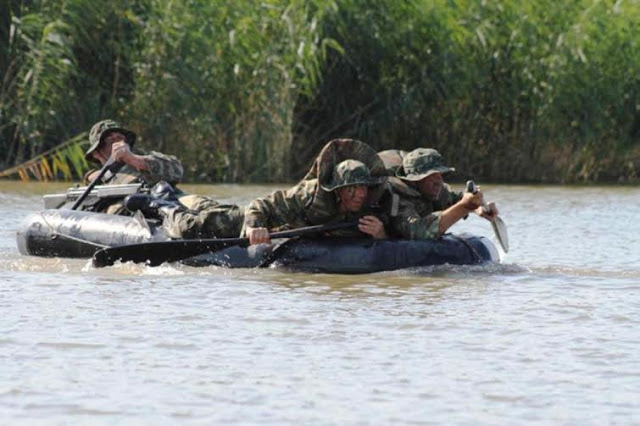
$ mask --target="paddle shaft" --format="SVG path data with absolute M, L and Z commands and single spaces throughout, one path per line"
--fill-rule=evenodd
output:
M 478 193 L 478 189 L 474 182 L 475 181 L 470 180 L 466 182 L 466 186 L 467 192 L 474 194 Z M 490 213 L 490 210 L 486 202 L 483 197 L 483 202 L 482 206 L 485 213 Z
M 218 251 L 231 246 L 249 246 L 249 238 L 221 238 L 219 239 L 208 239 L 178 240 L 143 243 L 110 247 L 99 250 L 94 254 L 92 263 L 96 267 L 112 266 L 118 260 L 124 262 L 131 261 L 135 263 L 147 263 L 151 266 L 156 266 L 166 262 L 172 262 L 182 260 L 206 253 Z M 288 238 L 341 229 L 356 227 L 359 221 L 350 221 L 317 225 L 269 234 L 272 239 L 281 238 Z
M 110 157 L 100 170 L 97 175 L 87 187 L 83 194 L 77 199 L 71 208 L 71 210 L 76 210 L 82 203 L 90 193 L 92 189 L 93 189 L 106 173 L 115 162 L 114 157 Z

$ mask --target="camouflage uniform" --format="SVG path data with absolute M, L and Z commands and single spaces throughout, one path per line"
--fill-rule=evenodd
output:
M 392 177 L 388 180 L 394 193 L 400 196 L 398 212 L 392 219 L 391 227 L 394 232 L 394 236 L 399 238 L 416 239 L 434 239 L 439 237 L 439 224 L 441 212 L 456 203 L 462 198 L 462 194 L 452 191 L 450 187 L 445 183 L 436 201 L 424 195 L 413 186 L 404 182 L 397 178 Z
M 147 154 L 136 150 L 134 154 L 141 155 L 145 160 L 149 170 L 139 170 L 127 164 L 122 165 L 114 172 L 107 172 L 102 180 L 102 184 L 121 184 L 142 183 L 150 187 L 161 181 L 166 181 L 174 185 L 181 181 L 183 174 L 183 167 L 181 163 L 175 156 L 167 155 L 153 151 Z M 132 150 L 136 139 L 136 133 L 122 127 L 116 122 L 112 120 L 104 120 L 95 124 L 90 131 L 90 147 L 84 155 L 87 160 L 95 163 L 96 161 L 91 154 L 99 147 L 104 137 L 110 132 L 117 131 L 125 135 L 126 141 Z M 102 205 L 97 211 L 112 214 L 120 214 L 125 212 L 122 202 L 116 202 L 106 206 Z M 96 170 L 92 170 L 84 176 L 90 175 Z
M 385 192 L 386 170 L 374 150 L 363 142 L 349 139 L 338 139 L 330 142 L 324 147 L 308 174 L 295 186 L 287 190 L 276 191 L 266 197 L 254 200 L 245 210 L 243 235 L 246 231 L 246 227 L 265 227 L 271 232 L 327 223 L 333 221 L 349 221 L 368 214 L 377 216 L 384 223 L 388 223 L 388 216 L 383 205 Z M 366 185 L 370 186 L 365 204 L 359 212 L 339 212 L 339 204 L 333 191 L 339 188 L 352 185 Z M 355 230 L 335 231 L 330 235 L 349 236 L 362 236 L 363 234 Z
M 183 174 L 183 167 L 180 161 L 174 156 L 152 151 L 145 153 L 139 150 L 133 151 L 144 158 L 149 169 L 147 170 L 138 170 L 131 166 L 126 164 L 108 178 L 103 179 L 104 184 L 116 184 L 143 183 L 150 187 L 161 181 L 166 181 L 175 185 L 181 181 Z
M 198 238 L 229 238 L 236 237 L 241 233 L 244 217 L 244 209 L 236 205 L 228 204 L 220 204 L 212 198 L 190 194 L 178 196 L 179 201 L 186 209 L 181 208 L 165 209 L 163 213 L 163 226 L 170 237 L 175 238 L 193 239 Z
M 408 151 L 393 149 L 378 152 L 378 154 L 390 176 L 395 176 L 398 170 L 402 169 L 403 158 L 404 159 L 408 153 Z
M 143 157 L 149 170 L 138 170 L 128 164 L 122 165 L 114 174 L 110 174 L 102 181 L 107 184 L 119 184 L 142 183 L 150 188 L 163 181 L 171 185 L 171 196 L 175 197 L 172 202 L 166 202 L 157 211 L 162 217 L 162 225 L 166 230 L 168 235 L 174 238 L 195 238 L 236 237 L 241 231 L 243 220 L 243 209 L 237 206 L 220 204 L 212 198 L 203 196 L 186 194 L 174 186 L 181 181 L 183 174 L 183 168 L 181 162 L 175 157 L 152 151 L 148 155 L 138 151 L 133 152 Z M 136 139 L 136 134 L 120 126 L 114 120 L 103 120 L 93 126 L 90 132 L 90 138 L 91 146 L 84 156 L 89 160 L 96 161 L 91 154 L 99 147 L 103 137 L 109 132 L 117 131 L 125 135 L 126 141 L 132 149 Z M 112 214 L 120 214 L 125 213 L 124 203 L 119 201 L 98 210 Z
M 442 158 L 436 150 L 419 148 L 404 156 L 402 168 L 398 168 L 395 173 L 397 177 L 391 177 L 389 180 L 393 193 L 400 196 L 398 212 L 392 219 L 392 228 L 398 237 L 412 239 L 433 239 L 439 237 L 439 224 L 441 212 L 462 199 L 462 194 L 453 192 L 449 186 L 445 183 L 436 200 L 423 194 L 412 184 L 435 172 L 445 175 L 455 170 L 444 165 Z M 389 160 L 389 152 L 385 151 L 385 159 Z M 392 164 L 386 161 L 387 165 Z

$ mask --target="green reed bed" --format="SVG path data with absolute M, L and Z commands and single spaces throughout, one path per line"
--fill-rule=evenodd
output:
M 3 77 L 0 95 L 0 146 L 6 154 L 3 165 L 9 167 L 75 136 L 103 117 L 117 118 L 141 134 L 140 146 L 179 155 L 186 165 L 188 181 L 258 182 L 294 180 L 302 175 L 321 146 L 332 137 L 360 138 L 378 149 L 436 146 L 464 177 L 507 182 L 637 181 L 640 168 L 640 1 L 514 1 L 431 0 L 253 1 L 173 1 L 151 0 L 96 2 L 88 0 L 44 0 L 27 3 L 10 1 L 12 21 L 0 21 L 0 52 Z

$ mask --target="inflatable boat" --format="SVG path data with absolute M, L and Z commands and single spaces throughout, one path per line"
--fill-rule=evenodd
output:
M 499 261 L 498 253 L 493 243 L 483 236 L 445 234 L 442 238 L 432 241 L 355 239 L 333 238 L 294 238 L 283 240 L 273 240 L 273 244 L 252 246 L 235 245 L 182 260 L 185 264 L 195 266 L 217 266 L 230 268 L 275 266 L 298 270 L 332 273 L 366 273 L 445 264 L 476 264 Z M 138 216 L 131 217 L 72 210 L 65 208 L 54 208 L 31 214 L 25 218 L 17 233 L 17 244 L 21 254 L 45 257 L 90 258 L 99 250 L 103 248 L 172 241 L 157 222 Z

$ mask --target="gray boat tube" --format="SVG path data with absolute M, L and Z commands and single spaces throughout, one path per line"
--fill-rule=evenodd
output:
M 349 274 L 366 273 L 446 264 L 457 265 L 469 265 L 500 261 L 495 247 L 487 238 L 468 235 L 458 235 L 448 234 L 436 240 L 425 241 L 409 240 L 367 240 L 305 241 L 283 248 L 273 264 L 285 266 L 300 270 L 319 272 L 333 272 Z
M 340 238 L 310 239 L 292 239 L 275 248 L 264 245 L 252 246 L 247 248 L 231 247 L 214 253 L 197 256 L 182 262 L 192 266 L 253 267 L 263 266 L 285 267 L 292 270 L 325 273 L 359 274 L 447 264 L 456 265 L 472 265 L 499 261 L 499 254 L 494 244 L 488 238 L 463 234 L 459 235 L 447 234 L 438 239 L 426 241 L 402 240 L 344 239 Z
M 248 247 L 230 247 L 220 251 L 198 256 L 182 262 L 191 266 L 214 266 L 238 268 L 273 266 L 305 271 L 352 274 L 367 273 L 445 264 L 459 265 L 478 264 L 499 261 L 498 251 L 491 241 L 484 237 L 464 234 L 458 235 L 446 234 L 439 239 L 426 241 L 406 240 L 388 240 L 328 238 L 320 239 L 294 239 Z M 166 233 L 153 222 L 139 218 L 63 209 L 52 209 L 32 214 L 25 219 L 17 233 L 17 244 L 21 254 L 45 257 L 89 258 L 99 249 L 105 247 L 168 240 Z
M 157 227 L 153 222 L 149 222 L 139 218 L 72 210 L 64 208 L 60 209 L 50 209 L 28 215 L 22 222 L 17 232 L 16 240 L 20 254 L 45 257 L 90 258 L 99 249 L 104 247 L 139 243 L 154 241 L 163 241 L 169 239 L 162 229 Z

